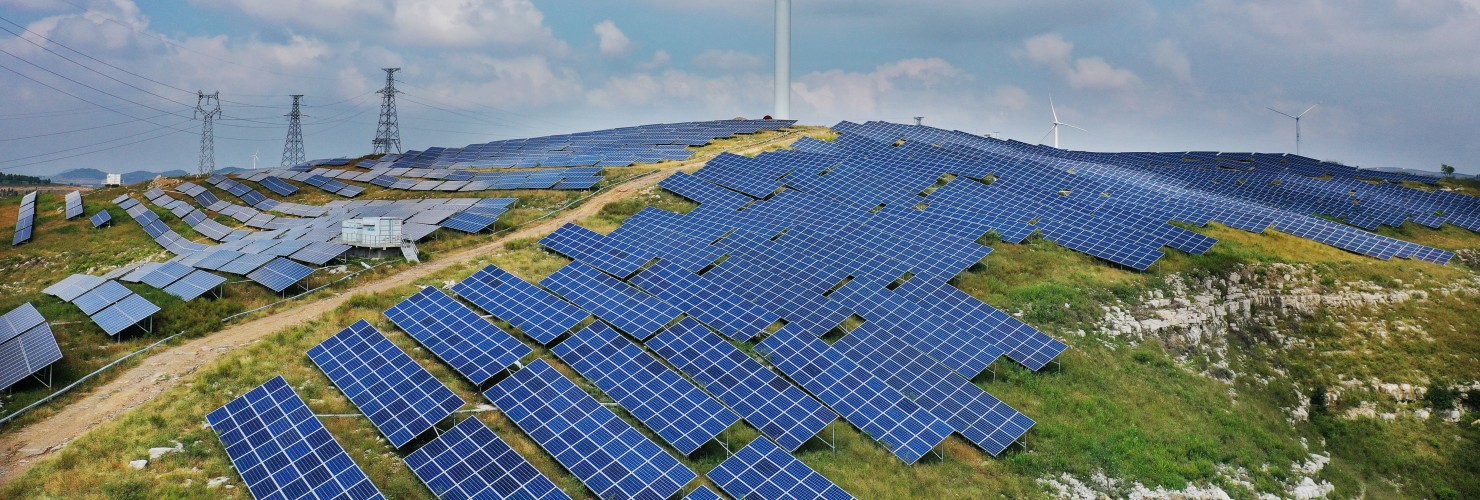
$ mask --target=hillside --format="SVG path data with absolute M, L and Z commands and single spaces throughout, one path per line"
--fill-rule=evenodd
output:
M 536 284 L 575 262 L 644 275 L 670 261 L 706 260 L 693 271 L 736 289 L 763 286 L 762 274 L 824 284 L 821 304 L 849 304 L 840 321 L 824 322 L 820 338 L 837 350 L 888 322 L 859 290 L 868 282 L 892 298 L 935 278 L 1006 314 L 992 321 L 1063 346 L 1045 360 L 1009 351 L 968 376 L 971 385 L 1033 420 L 1032 428 L 995 454 L 958 431 L 910 466 L 845 414 L 792 454 L 857 498 L 1113 497 L 1150 496 L 1469 498 L 1480 494 L 1480 313 L 1480 236 L 1452 209 L 1427 226 L 1415 220 L 1357 230 L 1392 200 L 1440 191 L 1449 207 L 1465 207 L 1477 192 L 1445 182 L 1346 180 L 1334 165 L 1309 165 L 1338 181 L 1371 186 L 1361 211 L 1302 197 L 1303 224 L 1325 229 L 1293 235 L 1282 220 L 1257 230 L 1238 210 L 1271 211 L 1229 184 L 1207 221 L 1128 230 L 1143 213 L 1104 203 L 1105 227 L 1045 209 L 1028 218 L 1013 212 L 1033 203 L 1062 207 L 1114 198 L 1146 185 L 1115 157 L 950 135 L 871 141 L 870 126 L 844 123 L 831 130 L 809 128 L 713 143 L 691 161 L 609 168 L 595 193 L 524 190 L 497 193 L 522 200 L 497 226 L 511 232 L 451 237 L 425 245 L 427 264 L 392 264 L 302 299 L 224 325 L 208 320 L 276 302 L 271 294 L 238 286 L 204 310 L 172 302 L 156 332 L 106 344 L 90 324 L 57 326 L 67 357 L 57 374 L 66 381 L 178 330 L 190 334 L 89 384 L 88 393 L 68 396 L 0 430 L 1 468 L 23 466 L 23 475 L 0 472 L 0 496 L 19 498 L 77 496 L 123 498 L 246 496 L 246 486 L 205 415 L 275 377 L 283 376 L 380 491 L 393 498 L 432 497 L 404 458 L 429 437 L 396 449 L 305 352 L 364 318 L 468 405 L 466 409 L 571 497 L 592 498 L 592 490 L 535 435 L 482 394 L 490 385 L 472 383 L 384 314 L 425 287 L 444 289 L 493 264 Z M 85 203 L 113 211 L 120 227 L 93 231 L 84 219 L 60 221 L 61 195 L 40 198 L 37 242 L 3 253 L 5 309 L 34 300 L 53 323 L 86 322 L 74 308 L 39 294 L 40 288 L 73 272 L 96 273 L 158 255 L 158 247 L 109 200 L 147 185 L 91 192 Z M 746 443 L 768 439 L 758 426 L 740 422 L 686 456 L 663 448 L 702 478 L 682 488 L 715 487 L 712 472 Z M 505 317 L 492 322 L 533 349 L 520 365 L 543 359 L 603 403 L 616 403 L 612 393 Z M 784 334 L 770 327 L 753 339 L 730 342 L 825 400 L 788 370 L 774 340 Z M 547 236 L 572 233 L 567 221 L 593 231 L 581 240 L 595 249 L 635 240 L 660 263 L 614 251 L 602 257 Z M 812 323 L 811 314 L 783 297 L 766 305 L 786 319 L 784 330 Z M 38 450 L 32 439 L 55 420 L 75 422 L 49 438 L 77 438 L 59 450 Z M 626 404 L 616 415 L 655 443 L 667 441 Z M 1015 156 L 1014 169 L 983 175 L 970 166 L 992 155 Z M 938 302 L 888 303 L 923 310 L 894 328 L 932 322 Z M 1077 233 L 1114 227 L 1118 245 L 1081 244 Z M 3 400 L 5 412 L 46 394 L 45 387 L 31 387 Z M 304 188 L 280 200 L 321 205 L 333 197 Z M 1310 177 L 1282 174 L 1268 191 L 1299 190 Z M 454 196 L 371 187 L 364 197 Z M 0 227 L 13 223 L 15 200 L 0 201 Z M 1258 156 L 1230 161 L 1258 180 Z M 724 249 L 708 255 L 682 245 L 691 239 Z M 1349 245 L 1359 236 L 1391 250 L 1382 257 L 1370 246 Z M 973 199 L 993 199 L 966 212 L 949 211 Z M 978 325 L 951 322 L 953 340 Z M 928 264 L 898 272 L 904 255 Z M 126 400 L 107 413 L 94 409 L 115 397 Z M 918 344 L 925 358 L 944 359 L 930 345 Z M 1323 239 L 1337 230 L 1352 231 L 1349 239 Z M 173 219 L 181 234 L 200 236 Z

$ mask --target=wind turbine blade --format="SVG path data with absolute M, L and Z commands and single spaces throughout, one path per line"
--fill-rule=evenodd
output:
M 1065 126 L 1080 130 L 1080 131 L 1089 132 L 1087 130 L 1077 126 L 1065 123 L 1061 125 Z
M 1271 107 L 1267 107 L 1266 109 L 1268 109 L 1281 115 L 1294 119 L 1298 118 L 1297 117 L 1275 109 Z
M 1057 122 L 1040 140 L 1039 142 L 1041 143 L 1048 138 L 1048 136 L 1052 134 L 1056 129 L 1057 129 L 1058 125 Z
M 1302 117 L 1306 114 L 1313 110 L 1318 106 L 1320 106 L 1318 102 L 1317 104 L 1313 105 L 1309 108 L 1300 114 L 1298 117 Z
M 1051 94 L 1050 96 L 1051 112 L 1052 112 L 1054 124 L 1059 124 L 1059 120 L 1056 113 L 1056 108 L 1053 101 Z

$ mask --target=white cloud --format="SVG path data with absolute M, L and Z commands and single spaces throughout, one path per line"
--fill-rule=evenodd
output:
M 1014 50 L 1014 55 L 1027 60 L 1035 65 L 1049 68 L 1062 77 L 1071 87 L 1080 88 L 1128 89 L 1140 83 L 1140 78 L 1133 72 L 1127 69 L 1116 68 L 1100 57 L 1073 58 L 1074 45 L 1055 32 L 1028 38 L 1020 49 Z
M 695 67 L 706 70 L 724 72 L 747 71 L 756 71 L 765 67 L 769 59 L 755 54 L 732 50 L 710 49 L 695 56 L 692 61 Z
M 631 40 L 617 27 L 613 21 L 608 19 L 596 24 L 593 28 L 594 33 L 599 37 L 599 50 L 603 55 L 612 56 L 625 54 L 628 51 L 632 44 Z
M 1176 41 L 1169 39 L 1163 39 L 1154 46 L 1154 59 L 1157 65 L 1170 73 L 1180 81 L 1187 84 L 1192 82 L 1191 65 L 1188 55 Z
M 805 75 L 793 85 L 793 92 L 803 105 L 820 114 L 832 116 L 871 116 L 880 109 L 881 103 L 905 98 L 902 88 L 934 88 L 948 83 L 965 81 L 971 78 L 942 58 L 917 58 L 898 61 L 876 67 L 872 72 L 864 73 L 833 70 Z
M 645 71 L 650 71 L 668 66 L 671 62 L 672 56 L 665 50 L 659 49 L 654 52 L 653 57 L 650 61 L 640 64 L 639 68 Z

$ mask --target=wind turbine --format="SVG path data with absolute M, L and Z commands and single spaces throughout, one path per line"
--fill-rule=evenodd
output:
M 1267 107 L 1267 109 L 1294 120 L 1296 125 L 1296 154 L 1300 155 L 1301 135 L 1300 122 L 1301 118 L 1321 104 L 1317 103 L 1298 115 L 1292 115 L 1275 109 L 1271 107 Z
M 258 154 L 261 150 L 254 151 L 254 154 L 252 155 L 253 165 L 253 170 L 257 169 L 258 158 Z
M 1065 126 L 1087 132 L 1088 131 L 1080 127 L 1066 123 L 1060 122 L 1051 96 L 1050 97 L 1051 111 L 1053 115 L 1053 124 L 1051 129 L 1039 142 L 1051 135 L 1054 137 L 1053 146 L 1055 149 L 1059 148 L 1059 126 Z

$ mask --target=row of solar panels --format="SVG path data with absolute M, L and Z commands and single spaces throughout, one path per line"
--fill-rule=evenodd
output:
M 412 151 L 399 155 L 387 155 L 368 167 L 375 168 L 397 167 L 422 168 L 502 168 L 624 166 L 633 164 L 688 159 L 694 153 L 685 147 L 705 145 L 715 139 L 790 127 L 795 121 L 785 120 L 723 120 L 719 121 L 648 125 L 564 135 L 476 144 L 461 148 L 432 148 L 425 151 Z
M 62 354 L 48 322 L 30 302 L 0 316 L 0 389 L 6 389 L 62 359 Z
M 698 476 L 540 359 L 494 385 L 485 395 L 598 496 L 624 498 L 667 498 Z M 400 448 L 461 408 L 464 402 L 363 319 L 309 351 L 309 356 L 394 445 Z M 306 491 L 347 491 L 363 498 L 374 492 L 363 472 L 347 461 L 333 464 L 343 450 L 333 450 L 322 463 L 297 463 L 292 470 L 270 470 L 277 456 L 293 446 L 251 429 L 280 429 L 287 437 L 327 435 L 300 400 L 279 377 L 208 416 L 254 495 L 262 497 Z M 405 463 L 439 496 L 446 498 L 500 497 L 567 498 L 562 492 L 478 420 L 469 418 L 409 455 Z M 460 373 L 479 384 L 533 351 L 442 292 L 427 288 L 386 312 L 387 316 Z M 714 436 L 675 440 L 670 436 L 704 433 L 715 426 L 700 424 L 698 432 L 687 425 L 695 415 L 726 428 L 739 418 L 627 340 L 626 356 L 608 357 L 617 367 L 596 380 L 608 392 L 623 386 L 610 377 L 619 372 L 628 375 L 628 384 L 648 390 L 612 395 L 651 426 L 660 416 L 672 419 L 656 431 L 671 444 L 708 441 Z M 848 498 L 852 497 L 766 439 L 759 439 L 709 473 L 719 487 L 739 498 Z M 600 322 L 559 345 L 556 352 L 590 377 L 597 373 L 595 352 L 607 350 L 602 344 L 623 338 Z M 492 266 L 459 286 L 483 289 L 488 277 L 508 274 Z M 542 307 L 561 300 L 550 296 L 546 299 L 504 304 L 515 307 Z M 658 383 L 630 377 L 663 370 Z M 696 404 L 708 400 L 707 413 L 694 412 Z M 646 359 L 640 373 L 628 362 Z M 632 402 L 638 395 L 649 395 L 643 405 Z M 674 397 L 673 390 L 688 390 Z
M 158 306 L 114 280 L 83 274 L 74 274 L 46 288 L 42 291 L 76 306 L 110 336 L 115 336 L 127 329 L 148 319 L 161 310 Z
M 299 171 L 290 169 L 259 170 L 245 175 L 237 175 L 241 179 L 258 183 L 278 194 L 284 196 L 288 196 L 297 192 L 298 188 L 286 182 L 286 180 L 301 182 L 326 192 L 348 198 L 353 198 L 363 193 L 365 188 L 345 183 L 320 173 L 323 169 L 312 171 Z

